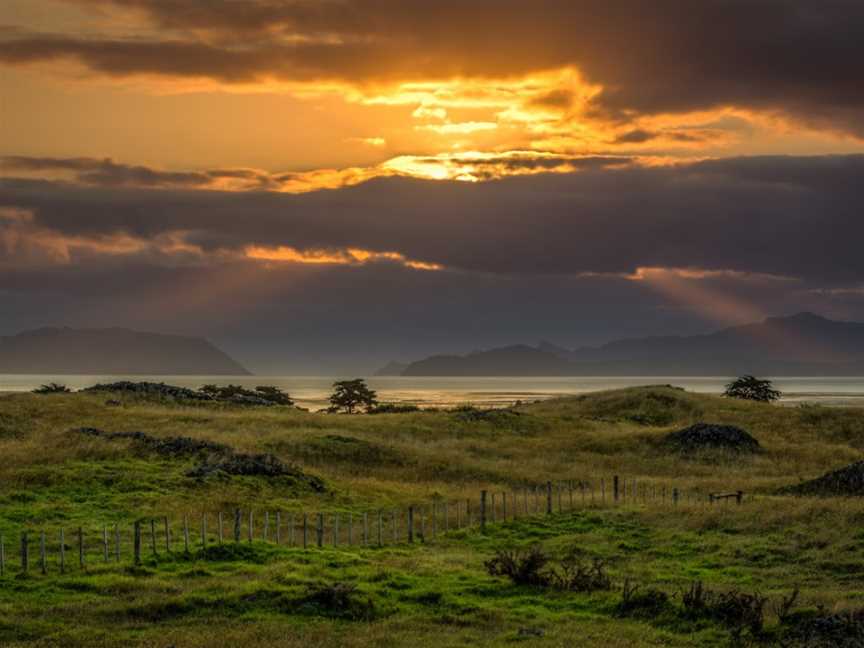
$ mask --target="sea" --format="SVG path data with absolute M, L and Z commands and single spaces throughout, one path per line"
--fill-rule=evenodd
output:
M 377 391 L 381 402 L 413 404 L 423 407 L 451 407 L 467 404 L 483 407 L 504 407 L 520 401 L 526 402 L 639 385 L 673 385 L 695 392 L 720 394 L 731 377 L 680 377 L 367 377 L 368 385 Z M 0 392 L 25 392 L 49 382 L 58 382 L 75 390 L 101 383 L 122 380 L 163 382 L 184 387 L 197 388 L 206 384 L 237 384 L 251 388 L 260 385 L 274 385 L 289 393 L 299 406 L 316 409 L 325 407 L 333 382 L 346 377 L 262 376 L 182 376 L 0 375 Z M 774 385 L 784 393 L 780 404 L 790 406 L 808 403 L 830 406 L 864 406 L 864 377 L 781 377 L 773 379 Z

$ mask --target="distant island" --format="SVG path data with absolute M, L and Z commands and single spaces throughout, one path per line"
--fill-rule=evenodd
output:
M 0 374 L 35 374 L 58 375 L 86 374 L 113 375 L 251 375 L 249 371 L 221 350 L 203 338 L 142 332 L 121 328 L 91 329 L 43 328 L 22 332 L 14 336 L 0 337 Z
M 473 352 L 466 355 L 437 355 L 408 364 L 398 375 L 409 376 L 656 376 L 737 375 L 746 373 L 779 376 L 864 376 L 864 323 L 836 321 L 806 312 L 786 317 L 770 317 L 761 322 L 727 328 L 706 335 L 649 337 L 613 341 L 598 347 L 586 347 L 570 350 L 545 342 L 536 346 L 518 345 Z M 385 369 L 398 368 L 398 364 L 392 363 Z

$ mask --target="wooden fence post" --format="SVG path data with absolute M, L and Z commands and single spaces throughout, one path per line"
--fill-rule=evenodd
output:
M 295 544 L 295 514 L 289 514 L 289 535 L 288 544 L 293 547 Z
M 423 508 L 421 505 L 420 510 L 420 538 L 421 542 L 425 544 L 426 537 L 425 526 L 425 522 L 426 516 Z
M 28 532 L 23 530 L 21 537 L 21 544 L 20 548 L 21 560 L 21 571 L 26 574 L 29 569 L 29 545 Z
M 184 552 L 189 555 L 189 536 L 188 515 L 184 513 L 183 522 L 184 546 Z
M 155 519 L 151 518 L 150 523 L 151 546 L 151 550 L 153 555 L 157 555 L 157 546 L 155 524 Z
M 553 511 L 552 490 L 552 482 L 547 480 L 546 487 L 546 513 L 550 515 Z
M 335 513 L 333 516 L 332 535 L 332 539 L 333 547 L 336 547 L 338 545 L 339 533 L 339 514 Z
M 248 540 L 249 543 L 253 542 L 254 536 L 254 523 L 253 510 L 250 509 L 248 519 L 248 526 L 247 530 Z
M 269 525 L 270 515 L 269 511 L 265 511 L 264 525 L 263 532 L 263 540 L 265 543 L 268 542 L 269 534 Z
M 369 529 L 368 524 L 368 511 L 364 511 L 363 518 L 363 543 L 364 547 L 369 545 L 368 544 Z
M 398 514 L 398 509 L 394 509 L 392 513 L 391 522 L 393 544 L 398 544 L 398 526 L 397 522 Z
M 679 491 L 677 487 L 672 488 L 672 499 L 673 505 L 677 506 L 679 499 Z
M 168 516 L 163 516 L 163 524 L 164 530 L 166 554 L 171 552 L 171 544 L 169 523 Z M 118 543 L 119 546 L 119 540 Z
M 0 577 L 5 576 L 5 544 L 4 537 L 0 533 Z
M 502 492 L 502 518 L 505 523 L 507 520 L 507 496 L 506 492 Z
M 316 535 L 317 537 L 317 545 L 319 548 L 323 547 L 324 529 L 324 517 L 323 513 L 319 513 L 318 515 Z
M 383 546 L 383 541 L 382 528 L 383 520 L 382 521 L 383 512 L 379 508 L 377 518 L 377 538 L 379 547 Z
M 224 537 L 223 534 L 224 527 L 223 518 L 223 514 L 220 510 L 217 515 L 218 533 L 218 542 L 220 545 L 223 544 Z
M 107 525 L 103 525 L 102 535 L 103 545 L 103 555 L 104 561 L 106 564 L 109 560 L 109 546 L 107 529 Z
M 349 547 L 353 545 L 353 513 L 349 512 L 348 517 L 348 545 Z
M 474 526 L 473 525 L 471 506 L 471 502 L 470 498 L 466 500 L 466 523 L 468 527 Z
M 281 545 L 281 515 L 280 511 L 276 511 L 275 526 L 276 527 L 275 532 L 275 540 L 277 545 Z
M 408 542 L 414 544 L 414 507 L 409 505 L 408 512 Z
M 120 541 L 120 537 L 119 524 L 115 523 L 114 529 L 115 543 L 115 562 L 120 562 L 121 548 Z
M 308 514 L 304 512 L 303 517 L 303 548 L 306 549 L 308 548 Z
M 201 522 L 201 539 L 202 551 L 206 550 L 207 544 L 207 517 L 206 513 L 202 513 Z
M 234 542 L 240 542 L 241 536 L 241 510 L 238 508 L 235 509 L 234 524 Z
M 437 503 L 433 500 L 431 507 L 432 534 L 432 538 L 435 539 L 437 535 Z
M 40 564 L 41 572 L 43 575 L 47 573 L 47 567 L 46 544 L 46 536 L 43 530 L 40 535 Z
M 61 574 L 65 572 L 65 536 L 64 531 L 61 527 L 60 534 L 60 570 Z
M 133 537 L 134 547 L 134 565 L 139 566 L 141 563 L 141 523 L 137 519 L 134 523 L 134 533 Z
M 496 515 L 496 494 L 493 492 L 491 495 L 491 521 L 493 524 L 497 522 Z
M 613 500 L 616 504 L 619 500 L 619 478 L 616 474 L 613 478 Z
M 78 543 L 79 563 L 79 567 L 83 570 L 85 566 L 84 555 L 83 529 L 83 528 L 79 526 L 78 531 Z
M 480 522 L 481 532 L 485 532 L 486 528 L 486 509 L 487 491 L 482 489 L 481 493 L 480 510 Z

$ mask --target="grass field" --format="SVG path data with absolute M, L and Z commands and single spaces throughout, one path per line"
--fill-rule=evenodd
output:
M 681 595 L 696 580 L 717 591 L 759 592 L 767 597 L 764 632 L 739 640 L 766 645 L 840 645 L 791 643 L 774 603 L 799 586 L 799 617 L 864 608 L 864 505 L 855 498 L 798 498 L 776 495 L 777 489 L 859 460 L 864 442 L 864 415 L 861 410 L 817 407 L 782 408 L 654 387 L 614 391 L 519 406 L 519 415 L 465 416 L 449 411 L 355 416 L 307 413 L 290 409 L 186 405 L 129 397 L 110 407 L 104 394 L 0 395 L 0 531 L 6 539 L 7 572 L 0 580 L 0 645 L 213 646 L 449 646 L 482 645 L 724 646 L 733 641 L 729 626 L 715 616 L 686 613 Z M 411 546 L 296 548 L 258 541 L 154 556 L 145 551 L 143 565 L 102 563 L 95 546 L 83 573 L 75 563 L 61 576 L 52 550 L 48 574 L 18 574 L 16 542 L 22 530 L 72 533 L 80 525 L 95 535 L 104 523 L 130 529 L 133 519 L 168 515 L 171 519 L 250 507 L 258 511 L 349 513 L 478 498 L 481 489 L 509 492 L 548 481 L 609 479 L 614 473 L 636 479 L 646 488 L 675 487 L 696 494 L 741 489 L 749 495 L 743 506 L 670 505 L 652 501 L 608 506 L 581 504 L 573 510 L 490 525 L 485 534 L 466 528 Z M 89 437 L 69 431 L 81 427 L 144 432 L 158 437 L 185 436 L 227 444 L 238 452 L 270 453 L 325 481 L 321 493 L 290 477 L 187 477 L 194 460 L 143 453 L 133 442 Z M 488 573 L 483 564 L 499 551 L 538 545 L 553 559 L 572 554 L 605 560 L 613 589 L 582 593 L 517 583 Z M 764 451 L 751 456 L 710 453 L 689 457 L 667 451 L 658 442 L 667 432 L 700 421 L 738 425 L 759 439 Z M 620 606 L 624 581 L 673 595 L 667 604 L 649 614 L 624 614 Z

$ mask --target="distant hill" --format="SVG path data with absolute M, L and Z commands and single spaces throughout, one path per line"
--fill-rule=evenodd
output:
M 248 371 L 225 353 L 203 338 L 140 332 L 121 328 L 95 329 L 43 328 L 0 338 L 0 374 L 31 374 L 172 375 L 249 375 Z
M 410 363 L 405 363 L 393 361 L 376 371 L 374 375 L 382 377 L 391 376 L 400 376 L 406 370 Z
M 700 375 L 737 375 L 745 373 L 796 376 L 864 375 L 864 323 L 833 321 L 812 313 L 800 313 L 792 316 L 768 318 L 762 322 L 728 328 L 704 335 L 651 337 L 614 341 L 599 347 L 585 347 L 570 351 L 543 341 L 539 346 L 512 346 L 462 355 L 438 355 L 412 363 L 401 373 L 405 376 L 510 376 L 627 375 L 641 376 Z

